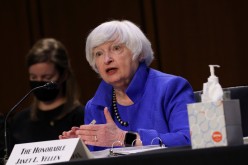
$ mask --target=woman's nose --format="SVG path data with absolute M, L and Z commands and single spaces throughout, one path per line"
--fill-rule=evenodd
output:
M 104 61 L 107 65 L 108 64 L 113 61 L 113 59 L 111 53 L 110 54 L 109 52 L 105 54 L 104 57 Z
M 47 80 L 41 77 L 37 77 L 36 76 L 35 81 L 45 81 Z
M 38 77 L 37 76 L 36 81 L 42 81 L 44 80 L 40 77 Z

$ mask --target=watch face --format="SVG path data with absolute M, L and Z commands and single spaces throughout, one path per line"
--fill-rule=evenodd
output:
M 134 146 L 135 145 L 135 141 L 137 137 L 137 135 L 135 133 L 131 132 L 127 132 L 125 136 L 125 140 L 124 143 L 125 141 L 125 146 L 128 147 L 133 145 Z

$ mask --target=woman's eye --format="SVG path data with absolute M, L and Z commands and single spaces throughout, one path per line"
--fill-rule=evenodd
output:
M 29 77 L 30 80 L 34 81 L 38 79 L 38 77 L 36 75 L 32 74 L 30 74 Z
M 120 46 L 118 45 L 116 46 L 114 46 L 114 50 L 119 50 L 120 48 Z
M 35 81 L 37 79 L 34 77 L 29 77 L 30 80 Z
M 102 52 L 97 52 L 96 51 L 95 56 L 101 56 L 102 54 Z
M 120 45 L 115 45 L 113 48 L 113 50 L 117 51 L 121 49 Z
M 112 47 L 112 51 L 118 53 L 120 53 L 122 50 L 122 46 L 120 45 L 115 45 Z

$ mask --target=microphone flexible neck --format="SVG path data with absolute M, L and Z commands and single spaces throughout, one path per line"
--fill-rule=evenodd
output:
M 10 115 L 17 107 L 21 103 L 27 98 L 30 94 L 31 93 L 36 90 L 42 88 L 46 88 L 50 86 L 52 86 L 50 85 L 54 83 L 52 82 L 50 83 L 48 83 L 44 85 L 36 87 L 30 90 L 19 102 L 12 107 L 12 108 L 7 114 L 4 121 L 4 130 L 5 146 L 4 150 L 5 152 L 4 161 L 7 162 L 8 158 L 8 147 L 7 132 L 7 122 Z

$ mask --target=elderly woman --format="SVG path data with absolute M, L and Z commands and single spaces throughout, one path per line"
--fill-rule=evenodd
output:
M 105 22 L 97 27 L 89 34 L 86 44 L 86 57 L 90 65 L 95 72 L 99 74 L 102 80 L 93 98 L 86 103 L 85 112 L 85 123 L 90 125 L 83 125 L 78 128 L 74 127 L 71 131 L 63 132 L 59 139 L 74 137 L 80 137 L 83 142 L 88 145 L 91 151 L 101 150 L 112 146 L 129 146 L 150 145 L 154 139 L 160 139 L 163 144 L 168 147 L 173 146 L 191 145 L 187 109 L 187 104 L 194 102 L 193 90 L 188 81 L 181 77 L 164 73 L 149 67 L 154 57 L 152 48 L 150 42 L 139 28 L 133 23 L 126 20 L 121 21 L 113 20 L 115 21 Z M 96 121 L 95 125 L 89 124 L 92 120 Z M 152 144 L 159 143 L 159 140 L 155 140 Z

